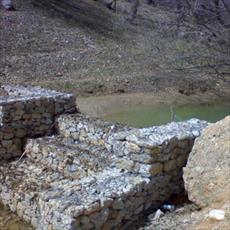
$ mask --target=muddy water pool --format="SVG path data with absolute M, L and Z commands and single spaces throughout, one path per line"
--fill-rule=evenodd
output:
M 172 121 L 181 121 L 186 120 L 192 118 L 197 118 L 202 120 L 206 120 L 209 122 L 215 122 L 221 119 L 230 114 L 230 104 L 224 103 L 226 104 L 200 104 L 196 105 L 196 104 L 176 106 L 161 105 L 155 106 L 145 106 L 141 105 L 127 108 L 122 111 L 112 113 L 107 115 L 103 117 L 105 120 L 118 122 L 132 126 L 137 127 L 145 127 L 165 124 Z

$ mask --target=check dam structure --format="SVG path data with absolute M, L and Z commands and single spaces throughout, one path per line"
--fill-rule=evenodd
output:
M 157 208 L 171 197 L 184 191 L 184 185 L 182 177 L 182 173 L 195 139 L 199 136 L 203 128 L 207 126 L 207 122 L 196 119 L 180 122 L 173 122 L 166 125 L 139 129 L 86 116 L 80 113 L 76 105 L 75 95 L 62 93 L 37 87 L 11 86 L 1 86 L 0 93 L 0 200 L 21 218 L 30 223 L 38 230 L 95 230 L 125 229 L 142 213 L 151 208 Z

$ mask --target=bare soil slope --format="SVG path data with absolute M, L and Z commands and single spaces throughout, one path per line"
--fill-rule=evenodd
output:
M 0 84 L 11 84 L 38 85 L 49 88 L 77 94 L 82 96 L 111 94 L 109 100 L 116 105 L 121 105 L 115 101 L 121 100 L 124 105 L 131 101 L 140 103 L 155 100 L 160 101 L 165 100 L 170 103 L 185 102 L 201 102 L 200 98 L 206 102 L 216 100 L 229 100 L 229 82 L 222 79 L 216 79 L 206 75 L 187 75 L 179 71 L 174 71 L 164 66 L 164 60 L 159 53 L 158 43 L 164 43 L 169 55 L 175 55 L 167 48 L 171 43 L 163 35 L 167 31 L 170 36 L 170 29 L 167 25 L 175 16 L 163 8 L 152 8 L 143 3 L 139 8 L 137 18 L 130 23 L 127 19 L 129 15 L 129 8 L 128 1 L 119 1 L 119 11 L 115 13 L 102 6 L 99 2 L 88 0 L 71 0 L 67 1 L 61 0 L 14 0 L 17 11 L 6 12 L 0 7 Z M 10 229 L 11 223 L 19 219 L 5 211 L 0 213 L 0 229 Z M 85 109 L 99 101 L 91 97 L 87 100 L 80 102 Z M 135 97 L 131 94 L 122 96 L 114 97 L 113 93 L 137 93 Z M 18 225 L 18 229 L 26 229 L 24 224 Z M 150 91 L 151 96 L 142 95 Z M 5 92 L 0 92 L 1 97 Z
M 161 7 L 155 8 L 143 3 L 139 8 L 137 17 L 133 22 L 128 21 L 130 7 L 126 1 L 120 1 L 119 11 L 116 13 L 104 7 L 98 2 L 90 0 L 68 1 L 14 0 L 17 11 L 7 12 L 0 8 L 0 84 L 11 83 L 39 85 L 50 88 L 71 92 L 82 95 L 88 95 L 133 92 L 160 91 L 171 88 L 185 95 L 190 95 L 199 92 L 205 93 L 211 91 L 225 99 L 227 93 L 226 82 L 207 76 L 187 75 L 179 71 L 173 71 L 164 67 L 164 61 L 159 54 L 159 41 L 167 46 L 170 42 L 163 35 L 167 30 L 170 37 L 169 22 L 174 19 L 175 15 Z M 169 55 L 175 55 L 169 50 Z

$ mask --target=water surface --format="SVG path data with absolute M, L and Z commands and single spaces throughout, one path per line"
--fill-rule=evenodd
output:
M 230 114 L 230 104 L 203 104 L 201 105 L 192 105 L 170 106 L 166 105 L 156 106 L 141 106 L 131 107 L 119 112 L 107 115 L 103 118 L 106 120 L 119 122 L 125 124 L 136 127 L 145 127 L 165 124 L 172 121 L 172 120 L 177 121 L 181 121 L 186 120 L 192 118 L 198 118 L 202 120 L 205 120 L 209 122 L 215 122 L 222 119 L 226 116 Z

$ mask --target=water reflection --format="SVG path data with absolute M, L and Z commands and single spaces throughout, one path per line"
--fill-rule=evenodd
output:
M 160 106 L 143 106 L 131 107 L 126 110 L 108 115 L 104 117 L 105 120 L 114 121 L 130 125 L 136 127 L 145 127 L 157 125 L 165 124 L 172 121 L 172 120 L 176 121 L 180 121 L 185 120 L 192 118 L 198 118 L 202 120 L 206 120 L 209 122 L 215 122 L 221 119 L 230 114 L 230 104 L 213 104 L 209 105 L 192 105 L 172 106 L 168 106 L 164 105 Z

